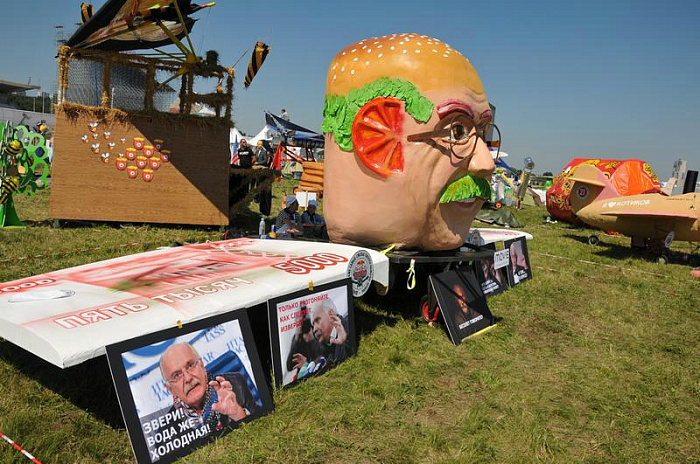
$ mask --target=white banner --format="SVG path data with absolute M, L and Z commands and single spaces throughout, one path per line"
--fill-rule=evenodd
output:
M 509 249 L 494 252 L 494 269 L 499 269 L 508 266 L 510 263 L 510 258 Z
M 366 250 L 372 258 L 373 280 L 386 287 L 389 282 L 389 263 L 387 257 L 376 251 L 352 246 L 326 243 L 284 240 L 242 239 L 190 245 L 153 251 L 53 272 L 0 285 L 0 336 L 15 344 L 60 367 L 68 367 L 103 354 L 106 345 L 217 314 L 265 303 L 269 299 L 307 288 L 310 282 L 319 285 L 345 278 L 349 272 L 348 264 L 357 251 Z

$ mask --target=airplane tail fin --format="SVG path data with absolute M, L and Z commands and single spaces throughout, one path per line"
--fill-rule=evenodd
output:
M 572 175 L 568 178 L 574 182 L 571 192 L 571 201 L 572 207 L 575 213 L 592 202 L 615 197 L 620 196 L 616 189 L 602 172 L 592 165 L 584 164 L 577 167 Z
M 677 180 L 674 176 L 670 177 L 665 186 L 663 187 L 662 192 L 668 196 L 672 195 L 673 190 L 677 181 Z

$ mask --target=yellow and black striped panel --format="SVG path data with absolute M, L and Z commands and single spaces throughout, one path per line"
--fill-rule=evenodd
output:
M 22 143 L 16 140 L 12 140 L 8 143 L 4 143 L 0 144 L 0 146 L 4 146 L 3 151 L 4 155 L 12 158 L 16 158 L 20 156 L 22 152 Z
M 244 81 L 244 87 L 248 88 L 256 74 L 262 65 L 268 54 L 269 54 L 270 48 L 269 46 L 262 42 L 257 42 L 256 44 L 249 63 L 246 75 Z
M 8 200 L 12 193 L 16 191 L 19 187 L 19 177 L 7 177 L 0 185 L 0 205 L 5 204 Z
M 93 7 L 90 3 L 83 2 L 81 5 L 81 16 L 82 22 L 83 24 L 89 20 L 93 15 Z

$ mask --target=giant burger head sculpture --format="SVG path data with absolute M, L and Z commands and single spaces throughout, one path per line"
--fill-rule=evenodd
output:
M 325 138 L 324 212 L 330 237 L 333 241 L 369 246 L 395 245 L 400 248 L 414 248 L 426 250 L 449 250 L 462 245 L 475 216 L 490 195 L 489 180 L 495 165 L 484 139 L 493 117 L 480 79 L 468 60 L 457 51 L 439 40 L 418 34 L 396 34 L 361 41 L 348 46 L 336 55 L 328 70 L 323 129 Z

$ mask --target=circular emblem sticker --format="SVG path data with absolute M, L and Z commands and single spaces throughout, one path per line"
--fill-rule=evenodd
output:
M 582 186 L 578 188 L 577 193 L 578 197 L 582 199 L 585 199 L 588 195 L 588 188 L 584 186 Z
M 373 276 L 373 263 L 370 255 L 367 251 L 361 250 L 353 255 L 349 262 L 348 267 L 347 276 L 352 280 L 352 292 L 354 297 L 361 297 L 367 292 L 371 284 Z

